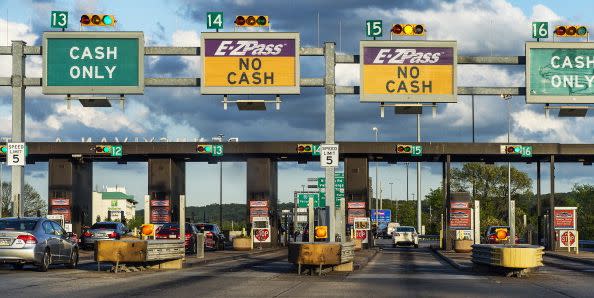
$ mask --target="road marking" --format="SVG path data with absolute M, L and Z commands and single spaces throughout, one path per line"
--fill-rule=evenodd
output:
M 472 280 L 487 279 L 484 277 L 475 276 L 469 275 L 447 274 L 416 274 L 412 273 L 408 274 L 403 273 L 395 274 L 385 273 L 387 274 L 379 273 L 364 273 L 360 274 L 356 274 L 348 276 L 347 279 L 414 279 L 423 280 L 427 279 L 452 280 Z

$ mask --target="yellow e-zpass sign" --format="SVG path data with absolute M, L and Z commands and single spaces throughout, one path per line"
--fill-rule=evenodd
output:
M 238 33 L 234 32 L 214 33 L 202 33 L 201 44 L 202 70 L 201 94 L 300 94 L 299 47 L 299 33 L 259 32 L 244 32 Z
M 456 102 L 457 98 L 456 72 L 457 58 L 456 41 L 361 41 L 360 48 L 360 72 L 361 77 L 360 100 L 366 102 Z

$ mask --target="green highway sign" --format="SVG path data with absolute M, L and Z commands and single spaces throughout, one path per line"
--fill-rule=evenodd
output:
M 42 94 L 144 94 L 144 36 L 142 32 L 44 32 L 43 37 L 42 53 L 43 57 L 43 67 Z
M 223 145 L 213 145 L 212 148 L 212 156 L 223 156 Z
M 342 176 L 340 177 L 335 177 L 335 189 L 340 189 L 344 188 L 344 177 Z M 323 189 L 326 188 L 326 179 L 323 177 L 319 177 L 317 183 L 318 181 L 318 187 L 319 189 Z
M 50 27 L 53 28 L 58 28 L 63 29 L 67 28 L 68 22 L 68 12 L 66 11 L 51 11 Z
M 423 153 L 422 146 L 420 145 L 413 145 L 412 148 L 411 156 L 422 156 L 422 151 Z
M 532 22 L 532 38 L 538 38 L 536 39 L 544 38 L 548 38 L 548 22 Z
M 325 206 L 325 198 L 323 202 L 320 202 L 320 194 L 316 193 L 299 193 L 297 194 L 298 202 L 298 208 L 307 208 L 308 206 L 309 198 L 313 198 L 314 202 L 314 207 L 316 208 Z
M 312 156 L 320 156 L 320 146 L 319 144 L 316 144 L 312 145 Z
M 521 155 L 523 157 L 532 157 L 532 146 L 522 146 Z
M 587 104 L 594 103 L 594 43 L 580 42 L 526 42 L 526 103 L 563 104 Z
M 344 193 L 338 192 L 336 192 L 335 195 L 335 207 L 340 207 L 340 199 L 344 199 Z M 324 206 L 326 206 L 326 196 L 325 192 L 320 192 L 320 201 L 323 202 L 322 208 Z
M 369 37 L 375 38 L 380 37 L 382 37 L 383 33 L 382 22 L 381 20 L 367 20 L 366 23 L 366 36 Z
M 207 29 L 215 29 L 220 30 L 218 29 L 223 29 L 223 12 L 207 12 L 207 16 L 206 20 L 207 24 Z
M 111 149 L 111 156 L 116 157 L 122 157 L 123 155 L 122 145 L 113 145 Z

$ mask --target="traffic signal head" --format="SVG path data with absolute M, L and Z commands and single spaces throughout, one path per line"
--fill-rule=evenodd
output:
M 424 36 L 426 32 L 424 25 L 420 24 L 394 24 L 391 30 L 391 34 L 397 35 L 416 36 Z
M 0 154 L 4 154 L 3 155 L 7 154 L 7 145 L 0 145 Z
M 141 227 L 141 235 L 144 236 L 154 236 L 155 229 L 154 224 L 143 224 Z
M 114 15 L 102 14 L 83 14 L 81 17 L 80 22 L 81 26 L 114 26 L 116 22 L 115 16 Z
M 521 154 L 522 152 L 522 146 L 520 145 L 506 145 L 505 148 L 505 153 L 510 154 Z
M 406 145 L 398 144 L 396 148 L 396 152 L 399 154 L 411 154 L 412 152 L 412 145 Z
M 95 148 L 95 153 L 100 154 L 110 154 L 112 150 L 112 146 L 110 145 L 96 145 Z
M 269 17 L 267 16 L 259 16 L 251 15 L 249 16 L 237 16 L 234 22 L 236 27 L 252 27 L 269 26 Z
M 311 144 L 298 144 L 297 148 L 297 152 L 300 153 L 312 153 L 313 147 L 313 145 Z
M 579 25 L 574 25 L 566 26 L 562 25 L 560 26 L 556 26 L 555 30 L 554 31 L 555 35 L 559 37 L 585 37 L 589 34 L 588 33 L 587 27 Z
M 198 144 L 196 147 L 196 152 L 200 154 L 211 154 L 213 150 L 212 149 L 212 145 L 206 144 Z

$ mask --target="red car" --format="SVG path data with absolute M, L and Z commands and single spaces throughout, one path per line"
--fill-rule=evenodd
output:
M 167 223 L 158 228 L 155 234 L 155 239 L 180 239 L 179 224 L 175 223 Z M 185 249 L 190 253 L 196 254 L 197 250 L 197 229 L 192 225 L 186 222 L 185 227 Z

